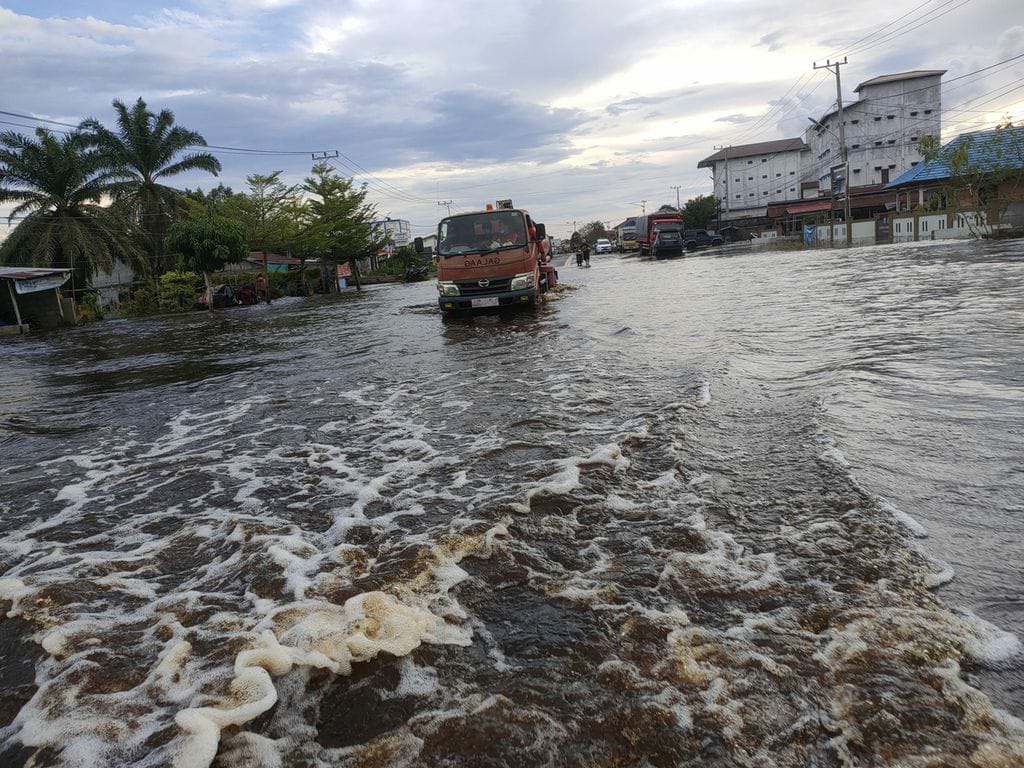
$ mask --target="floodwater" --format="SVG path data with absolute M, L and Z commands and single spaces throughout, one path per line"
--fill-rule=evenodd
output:
M 666 263 L 596 256 L 590 269 L 562 268 L 569 289 L 533 313 L 442 320 L 431 283 L 378 288 L 354 295 L 177 317 L 111 322 L 0 344 L 0 766 L 142 766 L 1011 766 L 1024 765 L 1024 471 L 1024 244 L 955 242 L 828 251 L 707 253 Z

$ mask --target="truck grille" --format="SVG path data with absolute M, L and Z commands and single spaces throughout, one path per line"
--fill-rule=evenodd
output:
M 485 287 L 481 287 L 477 280 L 459 281 L 457 283 L 459 289 L 460 295 L 484 295 L 510 291 L 511 277 L 502 277 L 500 278 L 491 278 L 489 284 Z

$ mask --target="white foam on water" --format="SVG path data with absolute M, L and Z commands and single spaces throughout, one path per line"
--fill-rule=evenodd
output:
M 837 447 L 833 446 L 818 454 L 820 459 L 843 469 L 847 469 L 851 466 L 843 453 Z
M 702 381 L 699 387 L 696 401 L 696 405 L 701 408 L 708 406 L 712 401 L 710 386 L 710 382 Z
M 892 516 L 917 538 L 926 538 L 928 535 L 927 530 L 916 520 L 911 516 L 898 508 L 889 501 L 883 498 L 879 498 L 878 502 L 881 509 Z
M 965 648 L 970 657 L 981 664 L 998 665 L 1020 656 L 1024 648 L 1020 640 L 1015 634 L 1003 630 L 966 609 L 957 609 L 956 613 L 964 620 L 970 630 Z
M 409 656 L 401 658 L 399 663 L 400 681 L 394 692 L 395 696 L 402 697 L 411 696 L 428 697 L 439 689 L 437 669 L 429 666 L 417 665 Z

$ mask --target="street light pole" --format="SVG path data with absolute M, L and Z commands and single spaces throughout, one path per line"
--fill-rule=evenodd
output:
M 674 189 L 676 191 L 677 201 L 677 211 L 681 210 L 680 197 L 680 185 L 673 185 L 675 186 L 670 186 L 670 190 Z
M 438 206 L 445 206 L 447 211 L 447 215 L 450 216 L 450 207 L 454 202 L 451 200 L 446 200 L 442 201 L 437 201 Z
M 645 215 L 646 211 L 645 208 L 646 200 L 641 200 L 642 211 L 642 215 Z

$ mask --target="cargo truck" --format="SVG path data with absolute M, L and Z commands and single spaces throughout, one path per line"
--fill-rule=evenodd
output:
M 636 228 L 637 246 L 641 256 L 659 256 L 657 245 L 659 230 L 664 228 L 680 233 L 684 228 L 684 220 L 681 213 L 673 211 L 663 211 L 637 217 L 636 222 Z M 669 255 L 667 251 L 660 256 Z
M 446 217 L 439 222 L 436 247 L 438 300 L 440 309 L 446 313 L 468 310 L 536 305 L 544 293 L 557 284 L 557 271 L 551 263 L 550 244 L 544 225 L 533 221 L 526 210 L 514 208 L 510 200 L 502 200 L 495 205 L 487 204 L 485 210 Z M 416 238 L 414 245 L 417 253 L 424 253 L 423 238 Z

